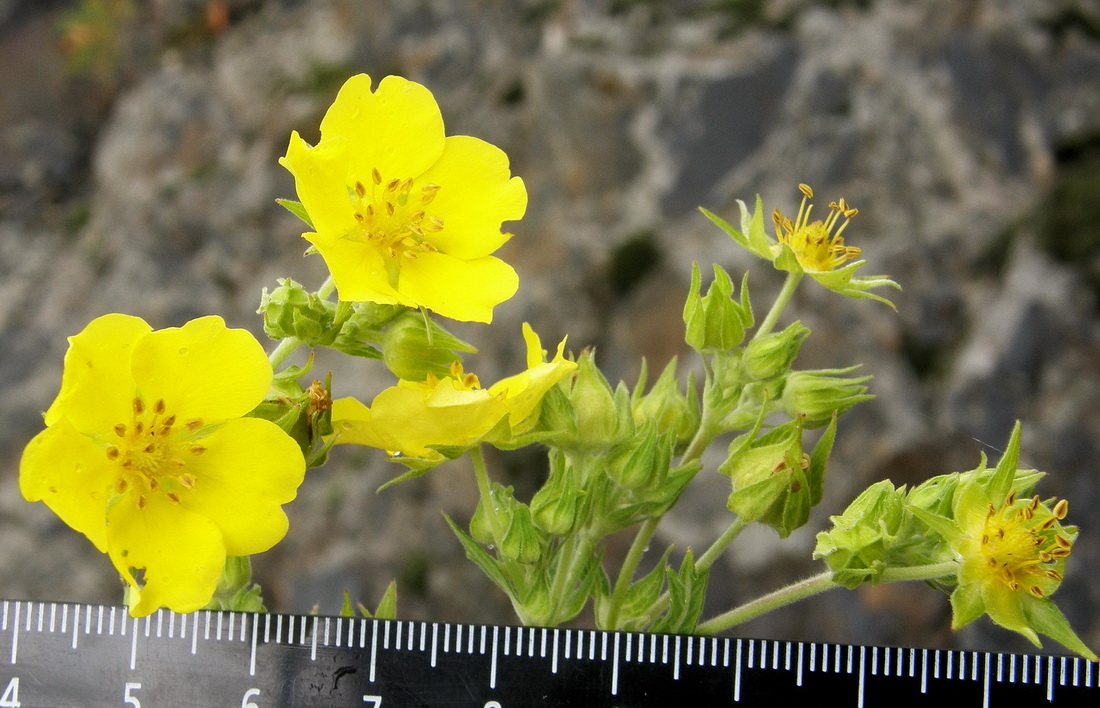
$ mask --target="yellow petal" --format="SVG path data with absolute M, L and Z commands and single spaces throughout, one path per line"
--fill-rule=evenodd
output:
M 444 229 L 431 235 L 431 243 L 445 253 L 463 259 L 481 258 L 494 252 L 512 235 L 501 231 L 502 222 L 521 219 L 528 203 L 524 184 L 519 177 L 511 177 L 508 158 L 502 150 L 484 141 L 468 136 L 453 136 L 446 139 L 446 146 L 440 159 L 416 182 L 438 184 L 440 188 L 431 204 L 430 213 L 444 220 Z
M 334 138 L 312 148 L 293 131 L 285 156 L 278 161 L 295 177 L 295 187 L 299 200 L 305 208 L 316 230 L 339 237 L 354 226 L 354 212 L 352 203 L 348 196 L 348 167 L 349 159 L 347 139 Z
M 63 416 L 68 418 L 77 429 L 86 433 L 106 431 L 130 415 L 134 386 L 130 370 L 130 357 L 134 345 L 153 328 L 139 318 L 119 314 L 108 314 L 93 320 L 78 334 L 69 338 L 69 348 L 65 356 L 60 394 L 44 415 L 46 424 L 51 426 Z
M 518 277 L 512 267 L 497 258 L 489 256 L 472 260 L 460 260 L 442 253 L 420 253 L 415 260 L 406 260 L 402 268 L 399 289 L 416 302 L 442 316 L 461 321 L 491 322 L 494 307 L 512 297 L 518 289 Z
M 314 244 L 329 268 L 338 292 L 339 299 L 350 302 L 373 302 L 381 304 L 400 304 L 414 307 L 418 304 L 390 286 L 383 256 L 376 246 L 358 241 L 342 238 L 332 238 L 324 234 L 305 234 L 306 239 Z
M 444 126 L 442 116 L 432 94 L 423 86 L 400 77 L 388 76 L 379 83 L 376 92 L 371 93 L 371 78 L 364 73 L 349 79 L 340 90 L 321 123 L 321 144 L 336 136 L 347 139 L 350 157 L 348 185 L 353 185 L 356 179 L 367 185 L 375 168 L 385 180 L 415 178 L 436 161 L 444 149 Z
M 201 441 L 204 454 L 187 460 L 186 472 L 192 474 L 196 480 L 193 488 L 180 493 L 181 504 L 187 509 L 210 520 L 221 530 L 227 555 L 232 556 L 254 555 L 269 549 L 286 535 L 287 518 L 280 506 L 294 499 L 304 476 L 305 462 L 297 443 L 272 422 L 253 418 L 242 418 L 229 421 Z
M 208 424 L 245 415 L 262 401 L 271 383 L 272 370 L 262 347 L 252 334 L 242 329 L 228 329 L 220 317 L 210 316 L 193 320 L 182 327 L 160 330 L 141 339 L 133 349 L 132 370 L 138 393 L 148 406 L 164 399 L 170 413 L 182 421 L 197 418 Z
M 105 552 L 107 547 L 105 515 L 107 506 L 118 478 L 115 464 L 106 459 L 104 448 L 78 432 L 67 419 L 62 419 L 34 437 L 26 447 L 20 462 L 19 477 L 21 493 L 28 502 L 42 501 L 68 525 L 88 537 L 100 552 Z
M 141 579 L 144 584 L 138 603 L 131 608 L 131 615 L 138 617 L 147 615 L 163 606 L 180 613 L 192 612 L 205 606 L 212 597 L 223 569 L 226 555 L 220 531 L 212 522 L 157 494 L 147 496 L 142 506 L 138 505 L 138 494 L 132 493 L 125 496 L 108 511 L 107 543 L 109 556 L 119 573 L 132 584 L 131 568 L 143 571 Z

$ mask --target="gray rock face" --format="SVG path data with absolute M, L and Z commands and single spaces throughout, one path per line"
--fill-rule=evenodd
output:
M 735 274 L 749 268 L 754 303 L 763 308 L 782 279 L 731 243 L 693 208 L 699 205 L 734 219 L 735 201 L 761 194 L 767 207 L 797 208 L 797 182 L 810 183 L 824 202 L 842 196 L 861 211 L 845 235 L 871 263 L 867 271 L 890 273 L 903 285 L 897 313 L 806 286 L 787 313 L 815 331 L 799 362 L 806 368 L 863 363 L 877 397 L 844 418 L 825 499 L 809 526 L 781 545 L 770 530 L 753 531 L 714 571 L 710 609 L 716 611 L 818 569 L 808 561 L 815 532 L 869 483 L 885 477 L 904 484 L 977 465 L 980 450 L 996 459 L 1015 418 L 1024 420 L 1024 462 L 1049 472 L 1040 492 L 1070 498 L 1070 520 L 1083 528 L 1059 601 L 1088 644 L 1100 647 L 1100 591 L 1088 579 L 1100 561 L 1100 338 L 1095 287 L 1099 248 L 1060 249 L 1063 238 L 1043 232 L 1050 195 L 1064 173 L 1100 184 L 1100 161 L 1087 162 L 1100 144 L 1100 13 L 1088 2 L 787 2 L 744 23 L 715 4 L 583 0 L 463 1 L 240 0 L 228 3 L 225 29 L 202 18 L 206 3 L 148 2 L 137 15 L 113 81 L 68 77 L 55 50 L 55 6 L 0 2 L 0 377 L 8 394 L 1 398 L 0 597 L 113 602 L 120 596 L 108 562 L 43 508 L 22 502 L 16 485 L 19 454 L 57 390 L 66 338 L 106 311 L 131 312 L 162 328 L 211 312 L 260 334 L 256 308 L 260 289 L 287 275 L 313 286 L 325 277 L 319 258 L 302 259 L 301 228 L 273 200 L 293 196 L 293 180 L 276 164 L 294 128 L 310 141 L 337 87 L 352 73 L 401 74 L 434 90 L 451 133 L 474 134 L 504 148 L 530 191 L 529 212 L 500 253 L 521 275 L 520 295 L 498 309 L 494 325 L 456 328 L 483 351 L 468 364 L 488 381 L 522 366 L 521 322 L 529 321 L 548 343 L 568 334 L 571 349 L 595 345 L 609 378 L 633 381 L 642 355 L 658 370 L 674 354 L 691 366 L 679 318 L 693 260 L 719 263 Z M 460 462 L 376 496 L 373 490 L 398 470 L 367 451 L 339 450 L 332 465 L 311 473 L 294 504 L 288 539 L 256 563 L 272 609 L 336 611 L 345 587 L 370 606 L 397 577 L 402 617 L 508 622 L 508 603 L 466 562 L 438 512 L 465 519 L 477 498 L 470 472 Z M 950 636 L 946 599 L 925 587 L 882 587 L 826 597 L 740 629 L 754 636 L 983 648 L 1023 648 L 1015 639 L 984 624 Z M 659 542 L 699 547 L 725 527 L 727 483 L 709 467 L 660 531 Z M 379 369 L 326 357 L 340 395 L 368 396 L 386 383 Z M 531 490 L 539 465 L 523 456 L 494 459 L 502 481 Z M 618 271 L 646 243 L 637 273 Z

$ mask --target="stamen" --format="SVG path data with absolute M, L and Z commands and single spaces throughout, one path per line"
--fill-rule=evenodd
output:
M 135 397 L 132 402 L 133 411 L 135 415 L 140 415 L 144 413 L 145 407 L 143 401 L 139 398 Z
M 372 168 L 372 179 L 375 185 L 380 185 L 382 181 L 382 178 L 377 168 Z
M 114 427 L 114 431 L 119 438 L 124 437 L 126 433 L 127 427 L 123 424 L 119 424 Z
M 185 428 L 189 431 L 193 432 L 203 427 L 203 422 L 201 418 L 195 418 L 190 420 L 185 423 Z
M 154 414 L 160 415 L 164 413 L 166 409 L 166 405 L 163 399 L 158 399 L 154 406 Z

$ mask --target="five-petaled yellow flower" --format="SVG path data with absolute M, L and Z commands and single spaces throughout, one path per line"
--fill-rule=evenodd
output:
M 243 417 L 264 399 L 272 380 L 272 369 L 259 342 L 245 330 L 228 329 L 220 317 L 203 317 L 178 328 L 155 331 L 140 318 L 111 313 L 92 321 L 81 333 L 69 339 L 60 393 L 45 414 L 46 429 L 28 443 L 20 464 L 20 488 L 27 501 L 41 501 L 107 555 L 132 590 L 132 615 L 144 616 L 163 606 L 182 613 L 200 609 L 210 601 L 228 556 L 245 556 L 266 551 L 285 536 L 289 522 L 280 506 L 292 500 L 304 476 L 305 462 L 297 444 L 273 422 Z
M 537 334 L 525 322 L 523 329 L 527 350 L 527 370 L 499 381 L 484 390 L 475 375 L 464 372 L 459 361 L 452 368 L 451 375 L 440 378 L 430 374 L 421 382 L 403 381 L 379 394 L 368 408 L 357 400 L 348 398 L 334 401 L 332 413 L 332 422 L 337 442 L 370 446 L 407 457 L 441 462 L 444 458 L 434 447 L 467 448 L 481 442 L 505 442 L 513 436 L 529 431 L 537 421 L 538 406 L 548 390 L 576 369 L 576 364 L 563 357 L 565 339 L 559 344 L 554 358 L 547 363 Z M 507 429 L 497 428 L 507 416 Z
M 507 156 L 495 146 L 469 136 L 446 136 L 440 110 L 428 88 L 399 77 L 388 76 L 371 92 L 371 77 L 357 74 L 344 84 L 322 122 L 320 143 L 311 147 L 295 132 L 280 163 L 294 175 L 297 194 L 316 232 L 304 234 L 327 263 L 341 300 L 422 307 L 454 320 L 491 322 L 493 307 L 515 295 L 519 278 L 510 266 L 491 255 L 512 236 L 501 231 L 501 223 L 522 218 L 528 199 L 522 179 L 511 176 Z

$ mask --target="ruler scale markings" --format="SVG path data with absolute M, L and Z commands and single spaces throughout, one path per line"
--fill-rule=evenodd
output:
M 829 669 L 829 644 L 823 642 L 822 647 L 822 659 L 821 663 L 823 672 L 828 673 Z
M 953 679 L 953 674 L 954 666 L 953 662 L 954 658 L 954 652 L 950 650 L 946 652 L 947 659 L 946 672 L 946 679 Z
M 44 603 L 40 602 L 38 605 L 37 622 L 37 632 L 41 634 L 43 632 L 44 620 Z M 112 619 L 113 617 L 114 608 L 112 608 Z M 113 632 L 113 626 L 112 628 L 112 634 Z
M 131 634 L 131 644 L 129 668 L 132 672 L 136 667 L 136 662 L 137 642 L 139 633 L 137 630 L 138 619 L 134 617 L 133 624 L 133 630 Z
M 571 636 L 571 630 L 566 629 L 565 632 L 565 643 L 564 658 L 568 660 L 571 656 L 571 645 L 572 641 Z
M 816 650 L 817 646 L 816 643 L 810 643 L 810 650 L 809 671 L 812 673 L 816 671 Z
M 608 634 L 605 632 L 601 633 L 602 637 L 601 646 L 601 652 L 600 656 L 602 662 L 607 660 L 608 638 Z M 639 660 L 640 660 L 642 652 L 641 644 L 645 642 L 640 640 L 639 656 Z
M 310 657 L 311 661 L 316 661 L 318 636 L 318 618 L 315 614 L 313 617 L 311 644 L 311 653 Z M 304 641 L 305 627 L 306 623 L 302 621 L 303 645 Z
M 407 642 L 407 650 L 412 651 L 414 646 L 415 630 L 415 626 L 413 622 L 409 620 L 409 628 Z M 423 650 L 423 644 L 421 648 Z
M 91 607 L 88 607 L 85 616 L 85 622 L 84 635 L 90 635 L 91 631 L 91 622 L 92 612 Z
M 496 684 L 497 661 L 498 627 L 494 626 L 492 634 L 492 648 L 490 674 L 490 688 L 495 690 Z
M 594 630 L 590 630 L 589 635 L 589 660 L 595 660 L 596 638 L 596 633 Z
M 101 636 L 102 632 L 104 613 L 104 607 L 99 605 L 97 616 L 97 625 L 96 632 L 97 636 Z
M 77 650 L 79 631 L 80 605 L 74 605 L 74 615 L 72 629 L 72 638 L 71 649 Z
M 481 627 L 480 636 L 479 648 L 478 653 L 481 655 L 485 655 L 486 651 L 487 633 L 487 628 L 484 626 Z
M 2 623 L 0 623 L 0 630 L 7 631 L 8 625 L 8 615 L 9 601 L 5 600 L 3 602 L 3 612 Z
M 528 633 L 528 656 L 533 658 L 535 655 L 535 640 L 536 630 L 535 628 L 531 628 Z
M 620 637 L 619 633 L 615 633 L 613 643 L 613 655 L 612 674 L 611 691 L 612 695 L 617 695 L 618 685 L 619 661 L 619 641 Z M 628 634 L 628 651 L 630 640 Z M 604 636 L 606 641 L 606 633 Z
M 222 640 L 223 626 L 223 612 L 216 612 L 216 622 L 215 641 L 219 642 Z M 159 628 L 158 630 L 158 637 L 159 635 Z
M 547 640 L 548 632 L 546 628 L 541 628 L 540 653 L 540 657 L 545 659 L 546 655 L 547 645 Z
M 420 636 L 420 645 L 419 650 L 423 653 L 426 649 L 426 636 L 427 638 L 426 625 L 422 629 Z M 413 641 L 415 626 L 411 620 L 409 623 L 409 649 L 412 650 L 413 646 Z
M 451 626 L 450 623 L 446 623 L 444 626 L 443 653 L 449 653 L 450 635 L 450 630 Z
M 383 642 L 382 646 L 383 650 L 389 650 L 390 621 L 386 620 L 383 624 Z
M 551 670 L 552 674 L 556 674 L 558 669 L 558 659 L 559 637 L 559 630 L 555 628 L 553 631 L 552 656 L 552 663 Z
M 755 640 L 749 639 L 748 642 L 748 654 L 746 666 L 750 669 L 754 668 L 755 660 Z
M 780 642 L 776 640 L 773 644 L 772 669 L 778 669 L 778 658 Z
M 650 658 L 649 660 L 651 664 L 657 663 L 656 654 L 657 643 L 657 639 L 656 635 L 650 635 Z
M 396 629 L 395 646 L 398 650 L 401 648 L 403 633 L 402 624 L 399 620 L 396 624 Z
M 330 646 L 329 640 L 330 634 L 330 618 L 325 616 L 324 621 L 324 637 L 323 646 Z M 315 635 L 314 640 L 314 646 L 318 642 Z M 316 635 L 316 620 L 314 626 L 314 631 Z
M 928 666 L 927 668 L 928 649 L 922 650 L 921 673 L 921 693 L 926 695 L 927 691 Z
M 276 630 L 275 643 L 282 643 L 282 633 L 283 615 L 277 615 L 276 620 Z
M 784 667 L 788 672 L 791 668 L 792 648 L 792 642 L 785 642 L 785 652 Z M 714 665 L 713 659 L 711 664 Z
M 997 656 L 997 660 L 996 681 L 999 683 L 1003 682 L 1003 654 L 998 652 Z
M 1079 686 L 1079 664 L 1080 662 L 1078 657 L 1074 657 L 1072 661 L 1073 661 L 1073 672 L 1072 685 L 1075 687 Z
M 1059 681 L 1059 685 L 1066 686 L 1067 674 L 1066 657 L 1061 657 L 1060 660 Z
M 847 653 L 847 672 L 850 676 L 853 672 L 853 665 L 855 653 L 854 649 L 855 648 L 849 645 Z M 863 654 L 863 647 L 860 647 L 860 659 L 862 664 Z
M 900 647 L 897 651 L 896 668 L 895 675 L 902 676 L 904 671 L 903 667 L 904 651 Z
M 861 646 L 859 653 L 858 676 L 858 697 L 857 704 L 858 708 L 863 708 L 864 704 L 865 686 L 865 647 Z M 851 647 L 849 647 L 849 659 L 851 659 Z M 849 673 L 851 673 L 851 666 L 849 663 Z
M 192 629 L 191 636 L 192 640 L 191 647 L 191 654 L 194 655 L 197 653 L 198 625 L 198 614 L 196 613 L 192 615 Z
M 511 631 L 511 627 L 506 625 L 505 630 L 504 639 L 503 656 L 510 656 Z
M 342 644 L 342 618 L 336 618 L 336 630 L 335 645 L 339 648 Z M 350 636 L 350 629 L 349 634 Z
M 476 637 L 475 627 L 473 626 L 468 627 L 467 649 L 467 653 L 471 655 L 474 653 L 474 645 Z
M 271 614 L 264 614 L 264 642 L 265 644 L 270 642 L 270 638 Z
M 986 652 L 984 661 L 983 682 L 983 708 L 989 708 L 990 686 L 991 659 L 989 654 Z M 976 665 L 977 661 L 974 662 Z
M 10 657 L 10 664 L 15 665 L 17 660 L 19 628 L 19 619 L 21 603 L 17 602 L 15 604 L 12 643 Z
M 55 627 L 56 609 L 57 611 L 56 603 L 51 603 L 50 608 L 49 631 L 51 634 L 55 632 Z
M 1012 653 L 1009 660 L 1009 683 L 1016 683 L 1016 656 Z
M 253 615 L 251 624 L 252 628 L 251 635 L 250 658 L 249 665 L 249 676 L 255 676 L 256 668 L 256 658 L 258 638 L 258 632 L 259 624 L 257 615 Z
M 663 635 L 662 642 L 662 658 L 661 660 L 663 664 L 668 664 L 669 635 L 665 634 L 667 635 Z
M 364 618 L 360 618 L 360 633 L 359 646 L 361 649 L 366 647 L 366 632 L 367 620 Z
M 718 667 L 718 660 L 717 656 L 719 643 L 718 638 L 711 637 L 711 651 L 710 666 L 714 667 Z M 788 669 L 789 665 L 790 654 L 788 645 Z
M 1021 674 L 1021 679 L 1022 683 L 1028 683 L 1029 669 L 1030 668 L 1028 658 L 1027 656 L 1024 656 L 1022 661 Z
M 723 651 L 722 668 L 729 668 L 729 654 L 730 640 L 727 638 L 723 638 L 722 641 Z
M 463 625 L 459 623 L 456 627 L 455 649 L 456 653 L 462 653 L 463 635 Z M 471 626 L 469 634 L 472 638 L 473 633 L 473 629 Z M 472 654 L 472 649 L 466 653 Z
M 1047 698 L 1048 702 L 1053 702 L 1054 678 L 1054 657 L 1050 655 L 1048 659 L 1047 676 Z
M 438 627 L 438 623 L 433 623 L 432 626 L 431 651 L 430 656 L 430 666 L 434 668 L 436 666 L 437 658 L 437 649 Z
M 204 641 L 209 641 L 210 637 L 210 623 L 211 615 L 209 610 L 203 612 L 204 618 L 204 630 L 203 637 Z
M 629 634 L 626 635 L 625 660 L 627 662 L 631 661 L 632 653 L 632 636 Z
M 162 636 L 163 618 L 163 609 L 158 609 L 156 615 L 156 623 L 157 621 L 156 630 L 156 635 L 158 639 Z M 112 621 L 113 623 L 113 616 Z
M 871 676 L 877 675 L 878 665 L 878 647 L 872 647 L 871 658 Z
M 733 698 L 735 702 L 740 702 L 740 696 L 741 673 L 742 661 L 742 641 L 739 637 L 736 641 L 734 680 L 734 687 Z
M 247 615 L 243 613 L 238 613 L 240 620 L 240 632 L 239 636 L 238 641 L 242 642 L 246 641 L 246 626 L 247 624 L 246 619 Z
M 378 631 L 378 622 L 376 619 L 373 623 L 370 656 L 369 681 L 373 683 L 375 682 L 376 674 L 376 662 Z
M 796 686 L 802 687 L 803 669 L 803 650 L 804 644 L 799 641 L 797 650 L 796 673 Z
M 674 680 L 679 680 L 680 660 L 680 649 L 681 637 L 677 635 L 674 641 L 674 657 L 673 676 Z
M 65 602 L 62 606 L 62 613 L 60 633 L 64 634 L 67 632 L 67 628 L 68 612 L 69 604 Z
M 170 639 L 174 638 L 175 626 L 175 619 L 177 615 L 175 612 L 169 611 L 168 616 L 168 638 Z

